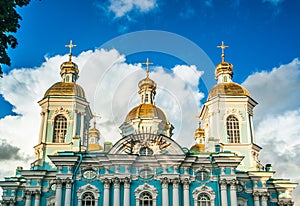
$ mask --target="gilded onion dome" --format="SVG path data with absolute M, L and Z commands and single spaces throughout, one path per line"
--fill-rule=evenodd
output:
M 89 135 L 88 150 L 91 151 L 103 150 L 103 148 L 99 143 L 101 133 L 100 132 L 96 127 L 96 119 L 101 117 L 100 116 L 95 114 L 93 115 L 94 119 L 94 123 L 93 121 L 94 127 L 89 130 Z
M 190 148 L 191 151 L 202 152 L 206 151 L 205 150 L 205 135 L 204 128 L 201 127 L 201 123 L 199 119 L 199 124 L 197 129 L 195 130 L 194 134 L 194 138 L 196 143 Z
M 78 79 L 78 75 L 79 71 L 78 67 L 76 63 L 72 62 L 72 47 L 77 46 L 73 44 L 72 45 L 72 41 L 70 41 L 70 44 L 65 46 L 70 47 L 69 60 L 61 64 L 60 69 L 60 73 L 62 80 L 61 82 L 58 82 L 51 86 L 46 92 L 44 96 L 44 97 L 53 96 L 75 96 L 83 98 L 85 98 L 85 93 L 83 89 L 80 85 L 76 84 L 76 80 Z
M 236 83 L 232 82 L 233 72 L 233 66 L 232 64 L 225 61 L 225 58 L 224 49 L 229 47 L 225 46 L 223 41 L 222 40 L 222 45 L 217 47 L 222 49 L 222 62 L 217 65 L 215 71 L 215 77 L 217 81 L 217 85 L 214 86 L 210 91 L 208 96 L 208 100 L 212 99 L 212 98 L 220 95 L 227 96 L 250 96 L 249 92 L 245 88 L 240 85 Z

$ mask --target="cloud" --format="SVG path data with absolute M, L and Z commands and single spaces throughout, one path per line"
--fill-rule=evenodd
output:
M 300 145 L 300 95 L 299 91 L 300 85 L 300 62 L 298 57 L 291 62 L 272 69 L 271 71 L 263 71 L 254 73 L 247 78 L 243 84 L 249 91 L 252 97 L 259 103 L 255 109 L 254 113 L 255 133 L 256 141 L 263 149 L 260 154 L 260 159 L 264 164 L 271 163 L 276 173 L 275 177 L 291 178 L 291 181 L 300 182 L 299 174 L 300 170 L 300 162 L 298 161 Z M 300 190 L 296 188 L 294 195 L 297 199 L 295 199 L 295 205 L 300 204 Z
M 108 141 L 117 142 L 121 137 L 119 127 L 132 107 L 136 106 L 139 102 L 138 89 L 137 85 L 140 79 L 145 78 L 145 71 L 140 64 L 127 64 L 125 56 L 121 54 L 115 49 L 110 50 L 98 49 L 97 50 L 82 52 L 78 57 L 73 57 L 73 61 L 77 63 L 80 71 L 78 83 L 85 89 L 87 98 L 90 103 L 93 113 L 94 111 L 102 116 L 97 125 L 102 135 L 102 141 Z M 5 162 L 11 172 L 18 166 L 29 167 L 29 162 L 33 162 L 33 157 L 27 163 L 14 161 L 20 154 L 33 156 L 34 150 L 31 148 L 37 144 L 40 126 L 40 108 L 37 102 L 42 99 L 44 94 L 49 87 L 60 80 L 59 72 L 60 64 L 68 59 L 68 55 L 60 56 L 58 55 L 53 57 L 47 57 L 41 66 L 34 68 L 23 68 L 13 70 L 0 81 L 0 93 L 3 94 L 4 98 L 14 106 L 14 111 L 19 115 L 15 116 L 6 116 L 0 120 L 0 128 L 5 128 L 0 131 L 0 137 L 5 139 L 3 144 L 8 148 L 7 142 L 11 145 L 12 151 L 18 151 L 15 156 L 7 156 Z M 176 128 L 175 133 L 173 138 L 176 139 L 185 146 L 189 147 L 193 142 L 193 132 L 197 126 L 197 120 L 195 117 L 199 111 L 200 105 L 200 100 L 204 95 L 198 91 L 198 80 L 202 74 L 195 66 L 177 65 L 167 72 L 161 67 L 151 67 L 150 77 L 157 82 L 158 86 L 155 104 L 165 111 L 170 121 Z
M 5 160 L 15 160 L 13 159 L 21 160 L 25 160 L 28 159 L 21 154 L 20 153 L 20 148 L 12 145 L 8 143 L 6 139 L 0 139 L 0 157 L 0 161 Z
M 135 12 L 142 13 L 146 13 L 156 8 L 157 6 L 156 0 L 109 0 L 107 4 L 105 4 L 105 6 L 108 10 L 114 14 L 115 18 L 129 17 L 129 13 Z M 103 6 L 103 2 L 99 2 L 98 6 L 104 9 Z

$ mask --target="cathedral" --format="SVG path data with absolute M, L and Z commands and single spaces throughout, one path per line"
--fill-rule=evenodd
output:
M 292 192 L 298 184 L 286 179 L 277 179 L 273 177 L 275 172 L 270 164 L 262 165 L 259 160 L 260 146 L 255 143 L 253 117 L 253 111 L 257 103 L 250 95 L 247 89 L 233 81 L 233 65 L 225 60 L 224 50 L 227 46 L 222 42 L 222 59 L 215 69 L 216 85 L 211 88 L 206 101 L 203 105 L 199 118 L 198 128 L 195 128 L 194 137 L 195 142 L 193 146 L 189 149 L 178 144 L 172 137 L 174 128 L 163 109 L 156 106 L 155 99 L 157 84 L 149 75 L 148 67 L 150 63 L 147 59 L 145 78 L 137 82 L 140 103 L 129 111 L 120 128 L 120 139 L 114 144 L 108 142 L 100 143 L 100 133 L 96 126 L 95 116 L 91 110 L 83 88 L 76 83 L 79 72 L 77 64 L 72 61 L 72 49 L 74 45 L 70 41 L 70 52 L 68 61 L 61 64 L 60 69 L 61 81 L 53 84 L 46 92 L 38 103 L 41 108 L 40 131 L 35 148 L 35 157 L 28 170 L 17 167 L 15 176 L 6 178 L 0 182 L 3 193 L 1 202 L 2 206 L 111 206 L 273 206 L 277 205 L 288 206 L 294 205 L 292 197 Z

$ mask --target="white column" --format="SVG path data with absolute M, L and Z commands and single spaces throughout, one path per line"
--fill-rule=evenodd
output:
M 116 206 L 120 206 L 120 182 L 119 178 L 115 178 L 112 180 L 114 184 L 114 204 L 112 205 Z
M 72 184 L 72 180 L 67 180 L 66 183 L 65 199 L 65 201 L 64 206 L 70 206 L 71 202 L 71 192 Z
M 267 203 L 269 194 L 266 192 L 265 191 L 262 195 L 262 206 L 267 206 Z
M 179 199 L 178 186 L 179 180 L 177 179 L 173 179 L 172 184 L 173 182 L 172 187 L 173 185 L 173 192 L 172 190 L 173 195 L 172 193 L 173 206 L 179 206 Z
M 40 144 L 42 142 L 43 132 L 43 127 L 44 123 L 45 113 L 43 112 L 40 113 L 41 117 L 41 122 L 40 126 L 39 139 L 38 143 Z
M 167 177 L 165 177 L 161 180 L 162 188 L 162 205 L 165 206 L 169 206 L 169 202 L 168 191 L 168 187 L 169 181 Z
M 236 180 L 232 180 L 230 183 L 230 192 L 231 206 L 237 206 L 237 201 L 236 186 Z
M 40 192 L 38 191 L 36 192 L 35 193 L 35 197 L 34 206 L 40 206 Z
M 259 199 L 259 192 L 256 192 L 253 194 L 254 198 L 254 206 L 260 206 Z
M 183 182 L 184 198 L 183 196 L 184 200 L 184 206 L 190 206 L 189 191 L 189 179 L 187 178 L 185 178 Z
M 82 139 L 81 145 L 87 145 L 85 144 L 85 140 L 84 137 L 85 139 L 84 132 L 84 113 L 81 113 L 81 122 L 80 129 L 80 133 L 81 141 Z
M 56 193 L 55 202 L 55 206 L 61 206 L 62 194 L 62 182 L 59 180 L 57 180 L 56 183 Z
M 73 133 L 72 137 L 75 137 L 76 135 L 76 129 L 78 125 L 77 124 L 77 110 L 74 110 L 73 116 L 74 114 L 73 123 L 74 121 L 73 126 Z
M 130 206 L 130 179 L 126 177 L 124 180 L 124 206 Z
M 43 117 L 44 121 L 43 129 L 42 136 L 43 134 L 41 142 L 46 142 L 47 130 L 48 116 L 49 110 L 45 110 L 44 113 L 44 119 Z
M 109 204 L 109 196 L 110 182 L 108 179 L 106 179 L 103 181 L 104 187 L 104 192 L 103 205 L 106 206 L 106 205 L 108 206 Z
M 25 193 L 26 199 L 25 206 L 31 206 L 31 194 L 33 194 L 29 191 L 26 191 Z
M 220 181 L 221 191 L 221 206 L 226 206 L 228 205 L 227 198 L 227 183 L 225 179 L 224 179 Z

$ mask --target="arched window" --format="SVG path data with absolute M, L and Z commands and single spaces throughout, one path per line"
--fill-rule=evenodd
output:
M 65 137 L 67 130 L 67 119 L 62 115 L 57 115 L 54 120 L 54 127 L 53 138 L 53 142 L 57 143 L 61 143 L 65 142 Z
M 85 192 L 82 196 L 82 201 L 81 199 L 82 203 L 82 206 L 95 206 L 95 197 L 93 193 L 91 192 Z
M 142 147 L 140 150 L 140 155 L 145 156 L 149 156 L 153 155 L 153 150 L 148 147 Z
M 153 199 L 151 193 L 147 191 L 145 191 L 140 194 L 139 202 L 139 206 L 153 206 Z
M 228 142 L 231 143 L 240 143 L 240 138 L 239 123 L 238 119 L 235 116 L 231 115 L 227 117 L 226 126 L 227 124 L 227 132 Z
M 211 201 L 209 196 L 205 193 L 201 193 L 198 195 L 197 202 L 197 206 L 211 206 Z

